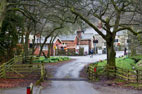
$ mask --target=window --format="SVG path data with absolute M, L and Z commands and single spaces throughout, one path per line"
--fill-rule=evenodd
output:
M 104 42 L 104 46 L 106 46 L 106 42 Z
M 93 43 L 98 43 L 98 40 L 93 40 Z
M 118 39 L 115 39 L 115 42 L 118 42 Z
M 33 46 L 34 45 L 30 43 L 29 48 L 32 48 Z

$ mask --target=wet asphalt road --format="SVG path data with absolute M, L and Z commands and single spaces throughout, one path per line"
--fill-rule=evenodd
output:
M 85 81 L 52 81 L 52 83 L 51 87 L 48 87 L 42 90 L 41 94 L 102 94 L 99 91 L 93 88 L 92 84 L 89 83 Z M 95 62 L 97 61 L 106 59 L 106 55 L 94 55 L 93 58 L 90 58 L 90 56 L 78 56 L 74 57 L 74 56 L 70 58 L 76 59 L 75 61 L 68 63 L 62 66 L 57 69 L 57 73 L 55 75 L 56 78 L 79 78 L 79 74 L 80 70 L 82 70 L 83 67 L 89 63 Z M 117 56 L 119 56 L 123 55 L 123 52 L 117 52 Z
M 41 92 L 41 94 L 142 94 L 141 92 L 138 92 L 133 90 L 119 89 L 115 89 L 111 87 L 102 87 L 94 86 L 91 84 L 85 81 L 52 81 L 51 84 L 51 86 L 44 88 Z M 57 72 L 54 77 L 59 78 L 74 78 L 78 79 L 79 77 L 79 73 L 82 68 L 89 63 L 95 62 L 100 60 L 106 59 L 106 55 L 94 55 L 93 58 L 90 58 L 90 56 L 74 56 L 70 58 L 77 59 L 74 61 L 63 65 L 57 69 Z M 17 88 L 13 89 L 8 89 L 4 90 L 4 92 L 0 94 L 26 94 L 26 89 L 24 88 Z M 123 52 L 117 52 L 117 56 L 119 56 L 123 55 Z M 37 90 L 34 90 L 34 94 L 39 94 L 35 91 Z

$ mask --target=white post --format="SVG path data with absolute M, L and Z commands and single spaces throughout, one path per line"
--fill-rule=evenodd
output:
M 30 86 L 30 93 L 33 94 L 33 83 L 31 83 Z

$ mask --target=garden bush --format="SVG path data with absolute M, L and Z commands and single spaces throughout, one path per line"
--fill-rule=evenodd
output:
M 133 59 L 137 62 L 136 63 L 140 60 L 142 59 L 142 55 L 136 55 L 134 56 L 129 56 L 129 58 Z
M 40 62 L 47 63 L 55 63 L 61 61 L 71 60 L 70 59 L 69 57 L 52 57 L 48 58 L 40 57 L 39 58 L 33 61 L 33 63 L 42 63 Z
M 135 66 L 136 69 L 142 70 L 142 60 L 140 60 Z

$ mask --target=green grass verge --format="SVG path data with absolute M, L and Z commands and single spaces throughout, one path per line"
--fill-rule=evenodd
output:
M 141 60 L 142 59 L 142 55 L 137 55 L 133 56 L 130 56 L 128 57 L 136 60 Z
M 116 58 L 116 67 L 123 68 L 123 69 L 132 70 L 133 66 L 135 66 L 135 61 L 133 59 L 129 58 L 123 58 L 125 57 L 121 58 Z M 100 63 L 99 61 L 97 66 L 99 67 L 103 67 L 107 65 L 107 61 L 105 60 L 101 62 Z M 92 65 L 95 67 L 95 65 L 93 63 Z

